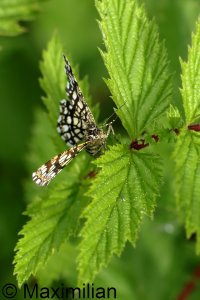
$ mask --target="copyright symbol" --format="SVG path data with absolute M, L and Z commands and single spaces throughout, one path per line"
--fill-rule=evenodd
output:
M 15 285 L 10 283 L 9 284 L 5 284 L 2 289 L 2 293 L 4 297 L 8 299 L 8 298 L 10 299 L 15 297 L 17 293 L 17 289 Z

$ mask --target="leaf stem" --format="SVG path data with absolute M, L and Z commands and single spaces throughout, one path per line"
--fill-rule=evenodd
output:
M 200 124 L 191 124 L 189 125 L 188 126 L 188 130 L 197 131 L 197 132 L 200 131 Z

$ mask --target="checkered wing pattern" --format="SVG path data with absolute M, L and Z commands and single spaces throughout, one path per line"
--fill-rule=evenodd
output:
M 33 181 L 37 184 L 41 186 L 45 186 L 49 184 L 49 183 L 66 165 L 81 151 L 87 146 L 88 142 L 86 142 L 67 150 L 60 154 L 56 156 L 40 167 L 37 171 L 32 174 Z
M 71 146 L 77 145 L 80 141 L 84 139 L 88 126 L 92 124 L 96 126 L 94 118 L 87 104 L 84 99 L 83 95 L 73 74 L 71 67 L 68 61 L 64 55 L 65 65 L 65 70 L 67 77 L 68 82 L 66 87 L 66 91 L 68 96 L 68 100 L 60 100 L 60 113 L 57 124 L 57 130 L 61 136 L 64 141 Z
M 97 157 L 101 152 L 101 150 L 104 146 L 108 135 L 98 128 L 96 124 L 93 116 L 85 100 L 74 76 L 70 65 L 65 56 L 64 55 L 65 65 L 65 70 L 68 81 L 66 91 L 69 99 L 60 101 L 60 113 L 57 124 L 57 130 L 66 143 L 73 147 L 56 156 L 40 167 L 37 171 L 32 174 L 33 181 L 40 186 L 46 186 L 79 152 L 85 148 L 92 156 Z M 82 139 L 84 142 L 78 145 L 78 144 Z

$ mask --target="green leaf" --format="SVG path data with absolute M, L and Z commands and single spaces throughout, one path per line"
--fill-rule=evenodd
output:
M 40 3 L 44 2 L 46 0 L 1 0 L 0 7 L 0 35 L 7 36 L 14 36 L 24 32 L 25 28 L 18 22 L 22 21 L 30 21 L 34 18 L 40 7 Z
M 46 195 L 41 198 L 39 198 L 30 205 L 26 213 L 31 219 L 23 228 L 19 234 L 23 236 L 17 244 L 16 251 L 17 251 L 14 262 L 16 263 L 15 270 L 19 286 L 30 277 L 31 274 L 35 275 L 40 267 L 45 265 L 48 258 L 55 252 L 57 252 L 69 236 L 75 234 L 79 225 L 79 216 L 87 202 L 87 197 L 83 197 L 84 185 L 82 186 L 78 183 L 72 185 L 68 185 L 67 178 L 62 177 L 57 184 L 50 186 L 46 192 Z
M 110 77 L 107 81 L 107 83 L 117 107 L 122 107 L 117 112 L 121 120 L 131 139 L 139 136 L 153 121 L 161 116 L 167 110 L 171 93 L 171 77 L 169 73 L 167 56 L 164 44 L 159 42 L 158 30 L 154 21 L 149 21 L 146 16 L 143 7 L 139 7 L 135 0 L 97 0 L 96 5 L 101 18 L 100 26 L 107 51 L 101 52 Z
M 178 108 L 170 104 L 169 111 L 168 109 L 167 115 L 169 124 L 169 128 L 173 129 L 177 129 L 182 127 L 184 122 L 183 119 L 182 119 L 179 111 Z
M 26 212 L 30 219 L 20 232 L 21 238 L 17 244 L 16 249 L 17 252 L 14 260 L 15 264 L 15 272 L 20 287 L 32 274 L 36 276 L 41 268 L 52 255 L 58 251 L 70 236 L 76 235 L 79 230 L 80 220 L 80 216 L 88 201 L 88 197 L 83 196 L 88 185 L 87 175 L 90 169 L 90 158 L 87 154 L 81 153 L 78 157 L 65 168 L 48 188 L 42 189 L 36 186 L 34 182 L 26 184 L 28 199 L 31 203 Z M 57 35 L 54 36 L 48 45 L 48 49 L 44 52 L 43 61 L 41 64 L 42 74 L 41 84 L 46 94 L 43 100 L 48 112 L 43 112 L 39 111 L 36 115 L 36 123 L 33 129 L 33 135 L 31 143 L 31 150 L 28 156 L 28 168 L 32 172 L 41 165 L 53 156 L 62 151 L 65 146 L 59 135 L 56 131 L 56 122 L 58 115 L 58 110 L 59 102 L 65 94 L 64 92 L 67 79 L 65 78 L 64 65 L 62 57 L 62 46 Z M 87 95 L 86 81 L 81 81 L 82 91 Z
M 200 253 L 200 205 L 199 194 L 200 190 L 199 186 L 200 176 L 200 164 L 199 160 L 200 150 L 200 133 L 194 131 L 184 130 L 179 137 L 174 153 L 175 167 L 175 187 L 178 210 L 186 227 L 187 236 L 189 237 L 193 234 L 196 234 L 197 240 L 197 253 Z M 200 18 L 196 25 L 196 33 L 192 35 L 192 44 L 188 51 L 188 61 L 186 62 L 181 61 L 182 71 L 182 87 L 181 91 L 183 99 L 183 103 L 185 112 L 186 123 L 187 125 L 191 124 L 199 119 L 200 113 L 200 98 L 199 94 L 200 84 L 200 72 L 199 68 L 200 62 Z
M 190 48 L 189 46 L 188 53 L 188 61 L 184 63 L 181 59 L 182 73 L 182 87 L 181 91 L 183 99 L 183 103 L 185 112 L 186 122 L 187 125 L 195 121 L 196 118 L 200 116 L 200 92 L 199 94 L 200 86 L 200 18 L 196 25 L 196 33 L 192 35 L 192 44 Z
M 59 114 L 59 101 L 66 97 L 65 91 L 66 81 L 67 80 L 65 75 L 63 57 L 62 59 L 63 50 L 62 45 L 57 33 L 55 33 L 48 45 L 46 50 L 43 51 L 43 59 L 40 63 L 40 68 L 43 76 L 40 80 L 40 84 L 46 95 L 42 97 L 43 102 L 47 109 L 52 125 L 56 126 L 57 119 Z
M 159 186 L 162 176 L 162 164 L 160 158 L 148 149 L 143 151 L 133 151 L 126 145 L 113 146 L 103 157 L 102 157 L 95 162 L 101 169 L 97 177 L 94 181 L 89 193 L 93 200 L 84 211 L 83 215 L 87 220 L 81 232 L 82 240 L 80 247 L 80 254 L 78 259 L 79 267 L 79 282 L 91 282 L 98 271 L 107 264 L 114 253 L 120 255 L 128 239 L 134 245 L 144 215 L 152 216 L 155 205 L 155 200 L 159 190 Z
M 187 132 L 183 132 L 179 137 L 174 154 L 174 158 L 176 163 L 175 172 L 175 187 L 178 210 L 182 218 L 185 223 L 187 235 L 189 237 L 193 234 L 197 234 L 197 253 L 200 253 L 200 192 L 200 159 L 199 161 L 200 153 L 200 133 L 193 131 L 189 131 Z

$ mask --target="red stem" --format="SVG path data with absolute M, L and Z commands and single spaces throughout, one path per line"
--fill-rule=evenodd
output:
M 200 124 L 191 124 L 189 125 L 188 126 L 188 130 L 197 131 L 197 132 L 200 131 Z
M 130 145 L 130 147 L 131 149 L 140 150 L 150 145 L 148 144 L 150 143 L 146 143 L 145 145 L 145 141 L 144 139 L 136 140 L 138 139 L 134 140 L 133 140 Z
M 183 289 L 179 295 L 178 294 L 177 300 L 185 300 L 189 299 L 189 297 L 193 291 L 196 287 L 197 280 L 198 282 L 200 278 L 200 266 L 198 266 L 193 273 L 192 278 L 192 279 L 185 284 L 183 288 Z
M 136 139 L 131 142 L 130 147 L 131 149 L 140 150 L 150 145 L 148 144 L 150 143 L 145 143 L 145 139 Z M 154 134 L 152 134 L 151 137 L 155 142 L 159 142 L 160 139 L 158 135 Z M 173 131 L 177 134 L 175 135 L 179 135 L 180 132 L 179 129 L 175 128 L 170 130 Z M 142 134 L 143 136 L 146 132 L 145 131 Z

